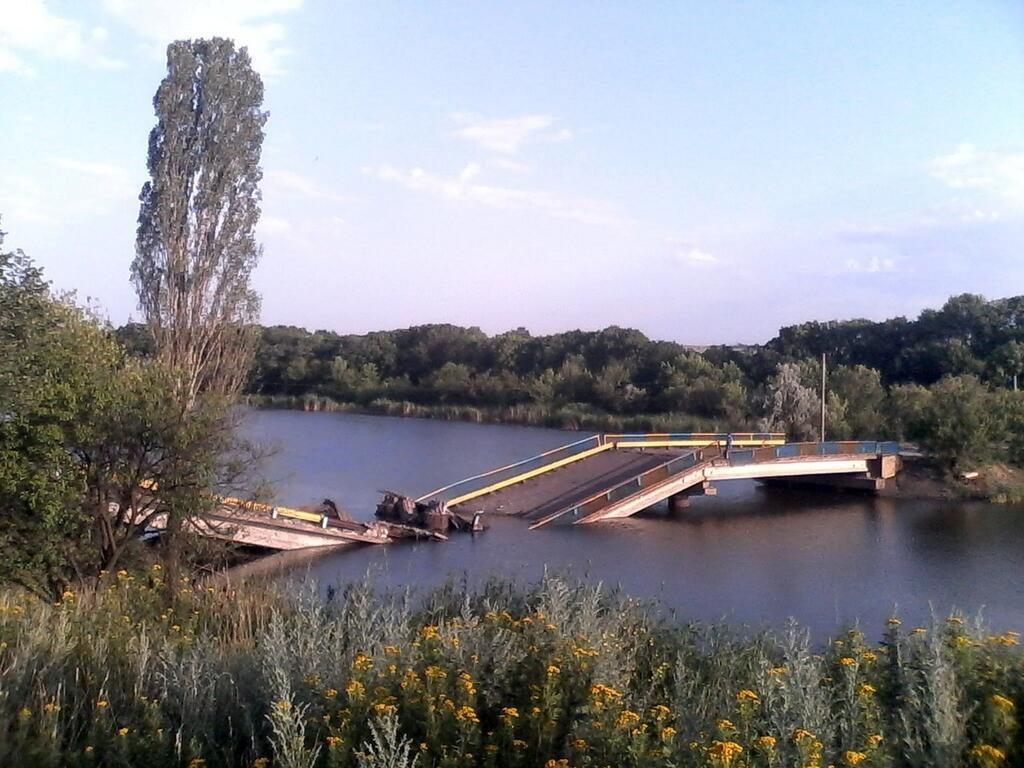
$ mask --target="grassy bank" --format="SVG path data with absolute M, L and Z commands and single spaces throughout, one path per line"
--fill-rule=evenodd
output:
M 233 592 L 182 583 L 169 603 L 161 571 L 106 576 L 96 591 L 67 595 L 56 605 L 6 595 L 0 606 L 0 764 L 42 766 L 396 766 L 545 766 L 698 766 L 735 768 L 761 766 L 993 766 L 1022 764 L 1021 713 L 1024 708 L 1024 660 L 1015 633 L 994 635 L 955 616 L 925 628 L 908 628 L 891 619 L 881 643 L 870 643 L 857 631 L 843 632 L 829 646 L 815 649 L 797 627 L 752 637 L 728 629 L 667 623 L 643 605 L 599 590 L 550 578 L 526 592 L 498 582 L 471 594 L 449 587 L 414 603 L 399 595 L 376 595 L 365 585 L 353 586 L 327 600 L 291 598 L 252 585 Z
M 537 405 L 521 405 L 502 407 L 484 407 L 465 405 L 427 405 L 387 399 L 376 399 L 368 403 L 342 402 L 316 395 L 294 396 L 273 396 L 249 395 L 244 399 L 247 404 L 254 407 L 411 417 L 480 423 L 509 424 L 595 432 L 664 431 L 721 431 L 742 426 L 725 424 L 682 413 L 664 413 L 623 416 L 580 405 L 553 407 Z

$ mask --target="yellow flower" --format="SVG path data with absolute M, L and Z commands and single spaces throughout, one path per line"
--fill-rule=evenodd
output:
M 155 572 L 163 571 L 162 570 L 162 566 L 159 564 L 155 564 L 151 566 L 151 570 Z
M 206 760 L 200 757 L 195 757 L 190 760 L 188 764 L 188 768 L 204 768 L 206 765 Z
M 989 641 L 1002 646 L 1014 646 L 1018 644 L 1020 637 L 1019 633 L 1013 632 L 1007 632 L 1003 634 L 990 637 Z
M 800 741 L 815 739 L 816 737 L 810 732 L 803 729 L 799 729 L 794 732 L 794 740 L 799 742 Z
M 870 696 L 876 693 L 875 687 L 869 684 L 865 683 L 865 684 L 860 685 L 858 690 L 861 695 L 866 696 Z
M 358 653 L 353 662 L 353 669 L 360 671 L 365 671 L 373 668 L 373 660 L 363 653 Z
M 129 573 L 126 569 L 122 569 L 117 571 L 116 575 L 118 579 L 125 579 L 129 577 Z
M 867 737 L 867 741 L 868 745 L 872 747 L 876 747 L 880 745 L 884 739 L 881 734 L 873 734 Z
M 662 719 L 668 716 L 671 712 L 670 708 L 662 704 L 658 704 L 651 708 L 651 712 L 655 717 L 657 719 Z
M 625 710 L 619 714 L 617 721 L 617 726 L 621 728 L 629 728 L 640 721 L 640 717 L 637 713 L 630 710 Z
M 100 709 L 104 709 L 109 706 L 109 702 L 104 699 L 100 699 L 96 701 L 96 708 Z
M 864 761 L 867 757 L 866 753 L 855 751 L 845 751 L 843 754 L 843 763 L 854 767 Z
M 94 751 L 94 747 L 91 745 L 87 745 L 83 751 L 87 754 L 92 754 Z
M 962 618 L 958 616 L 950 616 L 947 618 L 947 622 L 952 625 L 959 626 L 963 626 L 964 622 Z
M 557 676 L 560 672 L 560 668 L 554 665 L 549 665 L 547 668 L 547 674 L 550 676 Z
M 774 750 L 777 742 L 774 736 L 766 735 L 755 738 L 755 744 L 760 750 L 768 752 Z
M 785 675 L 788 671 L 787 667 L 783 666 L 780 666 L 769 669 L 769 674 L 777 676 Z
M 517 708 L 513 707 L 506 707 L 502 709 L 501 719 L 507 726 L 512 726 L 519 715 Z
M 440 635 L 440 632 L 438 627 L 434 625 L 426 625 L 420 629 L 420 635 L 425 639 L 439 639 Z
M 987 744 L 982 744 L 974 747 L 970 752 L 971 756 L 982 762 L 985 766 L 993 766 L 1002 763 L 1005 759 L 1005 754 L 1002 750 Z
M 252 763 L 252 768 L 268 768 L 270 762 L 269 758 L 263 757 L 259 757 Z
M 397 706 L 390 703 L 382 702 L 380 703 L 376 703 L 373 707 L 376 714 L 381 715 L 389 715 L 397 713 Z
M 338 693 L 337 689 L 332 688 L 328 688 L 324 690 L 323 695 L 325 698 L 332 699 L 337 697 Z
M 736 696 L 738 702 L 742 703 L 746 702 L 753 703 L 759 703 L 759 698 L 756 692 L 748 689 L 745 689 L 738 692 Z
M 562 758 L 564 759 L 549 759 L 545 764 L 545 768 L 569 768 L 569 763 L 568 759 Z
M 69 589 L 62 592 L 62 600 L 66 601 L 70 601 L 74 600 L 75 596 L 75 592 Z
M 343 738 L 333 735 L 328 735 L 325 740 L 326 744 L 331 748 L 337 748 L 341 746 L 343 742 Z
M 1012 700 L 999 694 L 994 694 L 990 699 L 995 706 L 1000 709 L 1006 711 L 1013 709 L 1015 705 Z
M 874 652 L 870 651 L 866 651 L 862 654 L 862 658 L 864 661 L 873 663 L 877 660 L 877 656 Z
M 24 719 L 27 719 L 31 717 L 33 713 L 32 709 L 28 707 L 23 707 L 19 712 L 19 716 Z
M 575 750 L 581 751 L 585 751 L 588 746 L 588 742 L 584 739 L 578 738 L 572 743 Z
M 429 679 L 443 679 L 447 677 L 447 673 L 442 669 L 435 665 L 431 665 L 426 668 L 425 673 Z
M 355 680 L 350 680 L 346 686 L 346 693 L 353 698 L 359 698 L 365 695 L 365 687 L 362 682 Z
M 911 631 L 915 635 L 923 635 L 927 633 L 927 629 L 924 627 L 916 627 Z
M 118 728 L 117 734 L 118 732 L 118 736 L 123 737 L 127 736 L 130 730 L 128 727 L 123 727 L 119 729 Z
M 383 649 L 385 654 L 392 655 L 399 655 L 400 650 L 397 646 L 391 645 L 385 645 Z
M 523 749 L 527 746 L 527 742 L 522 739 L 513 739 L 513 746 L 519 749 Z
M 892 617 L 887 620 L 887 625 L 891 627 L 897 627 L 901 625 L 901 621 L 896 617 Z
M 727 719 L 719 719 L 716 724 L 720 730 L 725 731 L 733 729 L 734 725 L 731 720 Z
M 843 657 L 839 659 L 839 663 L 844 666 L 853 666 L 856 662 L 855 658 L 850 657 Z
M 677 734 L 677 730 L 671 726 L 667 726 L 662 730 L 661 735 L 663 740 L 667 742 L 672 740 Z
M 60 705 L 55 702 L 48 702 L 44 707 L 44 711 L 48 713 L 54 713 L 59 712 L 61 708 Z
M 735 758 L 742 754 L 743 750 L 742 746 L 732 741 L 724 741 L 714 740 L 707 753 L 716 761 L 723 765 L 730 765 Z
M 478 717 L 473 707 L 467 706 L 461 706 L 456 712 L 456 718 L 459 720 L 474 723 L 479 723 Z
M 290 700 L 279 700 L 274 703 L 275 709 L 282 712 L 287 712 L 291 710 L 292 704 Z

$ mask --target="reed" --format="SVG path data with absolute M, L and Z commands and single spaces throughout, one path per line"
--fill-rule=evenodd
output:
M 452 584 L 424 596 L 375 592 L 367 580 L 321 596 L 310 585 L 294 595 L 256 584 L 229 589 L 184 581 L 170 589 L 158 570 L 105 575 L 97 586 L 50 604 L 13 592 L 0 596 L 0 764 L 44 766 L 250 766 L 396 768 L 629 766 L 733 768 L 843 766 L 1008 766 L 1024 764 L 1020 721 L 1024 702 L 1024 659 L 1015 633 L 994 633 L 957 615 L 935 619 L 928 627 L 906 628 L 894 616 L 876 643 L 854 628 L 819 646 L 796 624 L 761 634 L 667 620 L 656 607 L 595 586 L 549 577 L 528 588 L 496 580 L 473 590 Z

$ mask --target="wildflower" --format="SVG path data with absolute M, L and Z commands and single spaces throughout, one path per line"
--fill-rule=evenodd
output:
M 350 698 L 361 698 L 365 693 L 365 687 L 362 682 L 355 680 L 350 680 L 346 686 L 346 692 Z
M 709 755 L 716 761 L 724 765 L 730 765 L 735 758 L 742 754 L 743 750 L 742 746 L 732 741 L 724 741 L 714 740 L 708 751 Z
M 447 673 L 442 669 L 435 665 L 431 665 L 426 668 L 425 673 L 429 679 L 443 679 L 447 677 Z
M 320 680 L 319 676 L 315 674 L 308 674 L 304 679 L 305 684 L 312 686 L 316 686 L 319 684 Z
M 328 735 L 325 740 L 326 744 L 331 748 L 337 748 L 341 746 L 343 742 L 343 738 L 333 735 Z
M 994 766 L 1002 763 L 1005 759 L 1005 753 L 1000 749 L 987 744 L 981 744 L 971 748 L 970 755 L 986 766 Z
M 268 768 L 270 762 L 269 758 L 263 757 L 259 757 L 252 763 L 252 768 Z
M 494 744 L 487 744 L 484 748 L 487 753 L 492 755 L 497 753 L 500 749 L 498 745 Z
M 866 753 L 849 750 L 844 752 L 842 757 L 844 765 L 855 766 L 864 761 L 867 757 Z
M 568 759 L 562 758 L 564 759 L 549 759 L 545 764 L 545 768 L 569 768 L 569 763 Z
M 560 667 L 553 665 L 549 665 L 547 668 L 547 672 L 548 676 L 557 676 L 560 672 Z
M 1008 711 L 1014 708 L 1015 704 L 1012 700 L 999 694 L 993 694 L 990 700 L 997 708 L 1004 711 Z
M 868 745 L 872 747 L 876 747 L 880 745 L 884 739 L 881 734 L 873 734 L 867 737 L 867 741 Z
M 733 729 L 734 725 L 731 720 L 727 719 L 719 719 L 716 724 L 719 730 L 726 731 Z
M 912 630 L 912 634 L 920 636 L 927 633 L 927 629 L 924 627 L 916 627 Z
M 958 616 L 947 616 L 947 622 L 952 625 L 957 626 L 961 626 L 965 623 L 962 618 Z
M 128 734 L 130 730 L 128 727 L 123 727 L 119 729 L 118 728 L 117 734 L 121 737 L 126 737 Z
M 337 689 L 332 688 L 328 688 L 323 691 L 323 696 L 328 699 L 332 699 L 337 697 L 338 693 Z
M 617 727 L 625 729 L 634 725 L 640 721 L 640 717 L 636 712 L 629 710 L 625 710 L 618 716 L 617 723 Z
M 671 726 L 667 726 L 662 730 L 661 735 L 663 740 L 667 742 L 673 740 L 677 733 L 677 730 Z
M 473 707 L 467 706 L 461 706 L 456 712 L 456 718 L 461 721 L 475 723 L 479 723 L 479 719 Z
M 527 742 L 522 739 L 513 739 L 513 746 L 518 749 L 523 749 L 527 746 Z
M 60 711 L 61 708 L 60 705 L 55 702 L 48 702 L 44 707 L 44 711 L 52 714 Z
M 959 648 L 963 648 L 972 645 L 972 641 L 969 637 L 962 635 L 957 635 L 954 639 L 954 644 Z
M 506 725 L 511 727 L 519 716 L 518 708 L 512 707 L 506 707 L 502 709 L 501 719 Z
M 850 657 L 843 657 L 839 659 L 839 663 L 844 666 L 848 667 L 853 665 L 857 662 L 854 658 Z
M 369 657 L 362 653 L 358 653 L 353 662 L 353 669 L 360 671 L 365 671 L 373 668 L 373 661 Z
M 118 579 L 127 579 L 129 576 L 128 570 L 122 569 L 117 571 L 116 575 Z
M 572 743 L 575 750 L 581 751 L 585 751 L 588 746 L 588 742 L 584 739 L 578 738 Z
M 787 674 L 788 668 L 784 666 L 780 666 L 769 669 L 769 674 L 775 676 L 779 676 Z
M 611 687 L 601 684 L 596 684 L 591 687 L 591 697 L 598 701 L 606 701 L 614 699 L 619 699 L 622 697 L 622 693 Z
M 768 735 L 762 735 L 764 736 L 757 737 L 754 742 L 757 747 L 763 751 L 769 752 L 775 749 L 777 743 L 775 737 Z
M 159 564 L 154 564 L 151 566 L 151 570 L 155 572 L 159 572 L 162 571 L 162 566 Z
M 425 742 L 421 742 L 419 746 L 420 751 L 426 752 L 429 748 L 428 744 Z
M 652 713 L 656 719 L 660 720 L 668 716 L 671 712 L 670 708 L 662 704 L 658 704 L 651 708 Z
M 291 710 L 292 704 L 290 700 L 285 699 L 283 700 L 279 700 L 274 703 L 274 708 L 281 712 L 287 712 Z
M 420 629 L 420 635 L 425 639 L 429 640 L 433 639 L 435 640 L 440 638 L 440 632 L 438 627 L 434 625 L 426 625 Z
M 376 714 L 383 716 L 394 714 L 397 712 L 397 706 L 391 703 L 383 702 L 374 704 L 373 708 Z
M 391 645 L 385 645 L 383 649 L 385 654 L 392 655 L 400 655 L 400 650 L 397 646 Z
M 866 697 L 870 696 L 876 693 L 875 687 L 869 684 L 865 683 L 859 686 L 858 690 L 860 694 Z
M 62 601 L 70 601 L 74 600 L 75 596 L 75 592 L 69 589 L 62 592 Z
M 754 704 L 759 703 L 759 698 L 756 692 L 748 689 L 745 689 L 738 692 L 736 696 L 737 700 L 740 704 L 747 702 Z
M 890 627 L 898 627 L 901 625 L 901 621 L 897 617 L 892 617 L 887 620 L 887 625 Z
M 33 712 L 29 707 L 23 707 L 19 712 L 19 716 L 24 719 L 28 719 L 32 716 Z
M 94 748 L 92 745 L 88 745 L 84 748 L 84 752 L 87 754 L 91 754 L 94 752 Z
M 181 630 L 181 626 L 177 624 L 173 624 L 170 628 L 173 632 L 180 632 Z
M 800 741 L 816 739 L 815 738 L 814 734 L 804 729 L 799 729 L 794 732 L 794 740 L 798 742 Z
M 96 701 L 96 709 L 105 709 L 109 706 L 109 702 L 104 699 L 100 699 Z
M 873 663 L 878 659 L 877 654 L 871 651 L 865 651 L 861 657 L 865 662 Z
M 206 764 L 206 760 L 200 757 L 195 757 L 190 760 L 188 764 L 188 768 L 205 768 Z
M 1006 632 L 1005 634 L 993 636 L 989 638 L 990 642 L 1007 647 L 1018 645 L 1020 637 L 1019 633 L 1013 632 Z

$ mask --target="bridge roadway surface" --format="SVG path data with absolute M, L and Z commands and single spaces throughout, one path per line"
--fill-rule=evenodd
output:
M 685 449 L 650 448 L 643 451 L 626 449 L 607 451 L 477 498 L 460 503 L 457 508 L 470 512 L 482 511 L 486 514 L 528 515 L 532 518 L 539 518 L 575 505 L 602 491 L 615 486 L 689 451 Z

